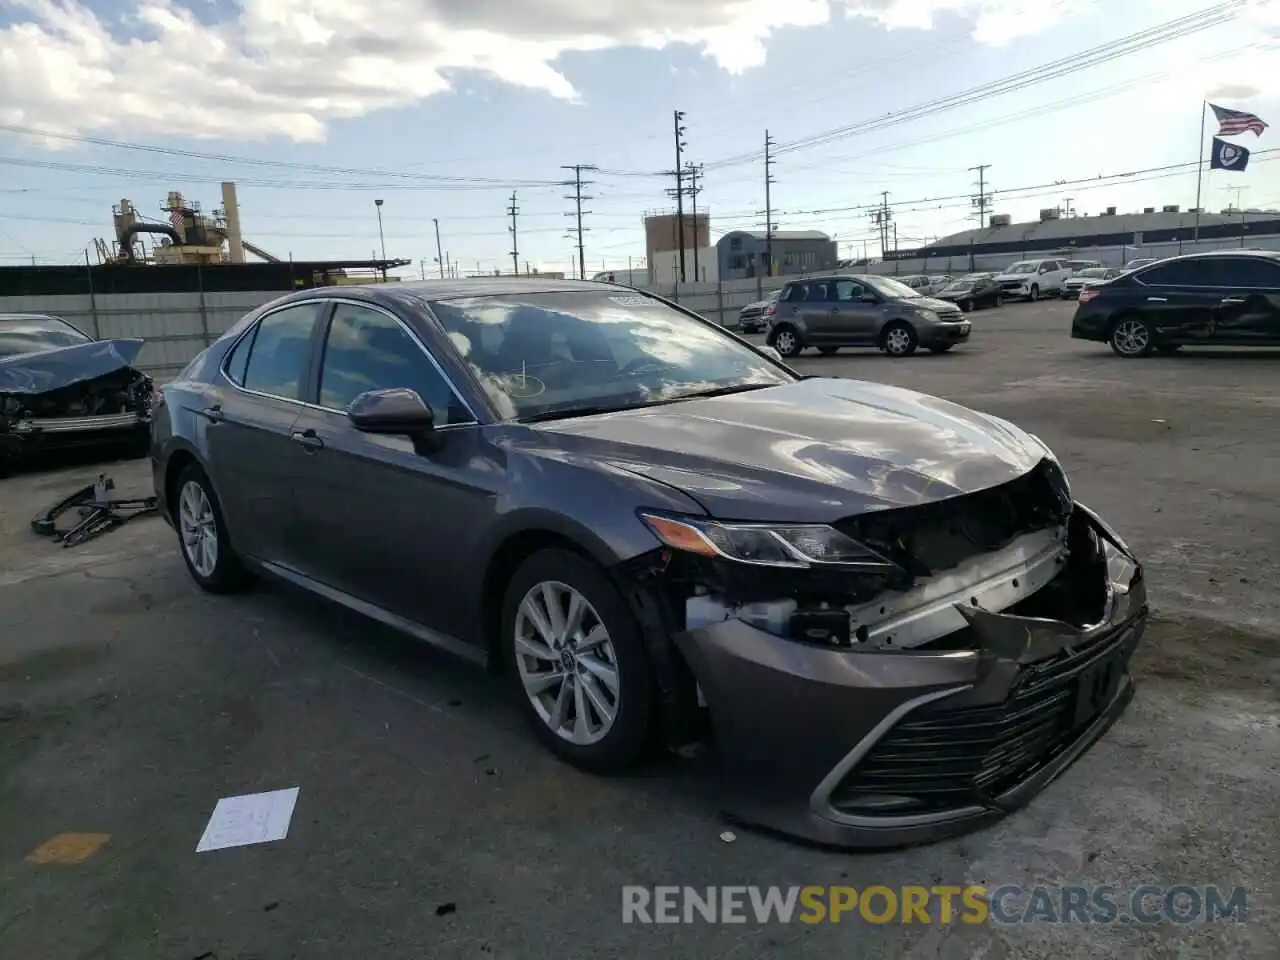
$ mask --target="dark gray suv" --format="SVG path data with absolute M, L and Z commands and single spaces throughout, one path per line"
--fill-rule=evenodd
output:
M 670 302 L 606 283 L 487 279 L 324 288 L 291 294 L 249 315 L 165 386 L 153 412 L 154 487 L 192 578 L 209 592 L 231 591 L 266 573 L 502 673 L 536 735 L 565 760 L 602 772 L 630 766 L 653 747 L 715 742 L 735 816 L 824 842 L 871 846 L 930 839 L 990 821 L 1029 799 L 1099 738 L 1132 697 L 1128 665 L 1146 618 L 1142 570 L 1116 534 L 1072 497 L 1059 462 L 1037 438 L 993 417 L 910 391 L 847 379 L 803 378 L 763 351 Z
M 903 357 L 914 354 L 919 346 L 940 354 L 969 339 L 971 326 L 955 303 L 921 295 L 918 291 L 891 278 L 871 275 L 848 275 L 790 281 L 781 291 L 767 340 L 783 357 L 795 357 L 807 347 L 815 347 L 823 354 L 835 353 L 840 347 L 877 347 L 890 356 Z

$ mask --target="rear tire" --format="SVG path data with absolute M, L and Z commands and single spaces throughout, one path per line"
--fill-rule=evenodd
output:
M 1038 285 L 1034 284 L 1030 287 L 1029 298 L 1029 302 L 1037 302 L 1040 298 L 1040 290 Z
M 918 335 L 911 325 L 903 321 L 894 321 L 887 325 L 882 332 L 880 346 L 883 352 L 894 357 L 908 357 L 915 353 L 918 346 Z
M 175 485 L 175 498 L 172 506 L 181 554 L 193 579 L 205 591 L 216 594 L 236 592 L 247 586 L 252 579 L 230 542 L 220 503 L 207 476 L 198 464 L 192 463 L 183 469 Z
M 596 773 L 615 773 L 634 765 L 650 751 L 656 739 L 654 684 L 641 626 L 621 594 L 600 568 L 590 560 L 561 548 L 536 552 L 519 567 L 506 588 L 501 617 L 502 647 L 514 693 L 533 732 L 554 754 L 577 767 Z
M 1152 331 L 1147 322 L 1139 316 L 1130 315 L 1119 318 L 1112 328 L 1108 341 L 1115 354 L 1126 359 L 1134 359 L 1148 356 L 1154 349 Z
M 775 326 L 769 339 L 770 345 L 777 349 L 780 355 L 786 358 L 798 356 L 804 348 L 803 343 L 797 330 L 788 324 L 781 326 Z
M 958 302 L 959 309 L 965 313 L 973 312 L 975 305 L 974 301 L 968 300 L 962 300 Z

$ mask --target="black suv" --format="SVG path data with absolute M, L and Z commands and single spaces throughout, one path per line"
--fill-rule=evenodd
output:
M 1239 250 L 1199 253 L 1163 260 L 1082 290 L 1070 333 L 1073 338 L 1109 343 L 1116 354 L 1126 358 L 1144 357 L 1154 352 L 1171 353 L 1188 344 L 1231 346 L 1280 346 L 1280 252 Z

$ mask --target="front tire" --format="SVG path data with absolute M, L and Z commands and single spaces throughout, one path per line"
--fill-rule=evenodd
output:
M 902 321 L 895 321 L 886 326 L 881 336 L 881 350 L 892 357 L 908 357 L 915 353 L 918 346 L 918 337 L 913 327 Z
M 1119 319 L 1112 328 L 1108 341 L 1114 353 L 1125 359 L 1134 359 L 1148 356 L 1154 348 L 1152 332 L 1146 321 L 1137 316 L 1127 316 Z
M 964 313 L 972 313 L 975 307 L 974 301 L 968 300 L 962 300 L 958 302 L 959 309 Z
M 1040 297 L 1040 290 L 1038 286 L 1034 284 L 1030 287 L 1029 296 L 1029 301 L 1034 303 L 1039 301 Z
M 790 358 L 799 355 L 803 349 L 803 344 L 798 332 L 792 326 L 775 327 L 771 338 L 772 344 L 782 357 Z
M 197 464 L 192 463 L 182 471 L 175 486 L 174 524 L 177 529 L 182 557 L 193 579 L 205 591 L 216 594 L 233 592 L 246 586 L 251 578 L 230 542 L 220 503 L 206 474 Z
M 598 566 L 575 553 L 551 548 L 532 555 L 519 567 L 506 589 L 502 612 L 502 647 L 515 693 L 526 719 L 538 737 L 553 753 L 575 766 L 595 773 L 614 773 L 628 768 L 647 755 L 655 739 L 653 681 L 642 629 L 622 595 Z

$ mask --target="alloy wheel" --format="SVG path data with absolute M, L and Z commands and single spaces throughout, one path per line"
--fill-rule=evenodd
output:
M 899 326 L 892 329 L 885 335 L 885 349 L 887 353 L 896 356 L 903 356 L 911 350 L 912 340 L 910 332 L 904 327 Z
M 591 603 L 573 587 L 559 581 L 544 581 L 531 587 L 518 606 L 514 623 L 515 658 L 523 688 L 540 720 L 559 737 L 577 746 L 587 746 L 602 741 L 614 726 L 620 703 L 619 666 L 609 632 Z
M 791 354 L 796 348 L 796 341 L 795 336 L 790 330 L 782 330 L 776 335 L 774 346 L 782 355 L 787 356 Z
M 184 484 L 179 497 L 179 526 L 183 549 L 192 567 L 200 577 L 209 578 L 213 576 L 218 564 L 218 542 L 217 523 L 211 502 L 202 485 L 194 479 Z
M 1112 333 L 1112 343 L 1117 353 L 1127 357 L 1133 357 L 1140 356 L 1148 351 L 1150 344 L 1149 332 L 1146 324 L 1139 320 L 1133 319 L 1121 320 Z

